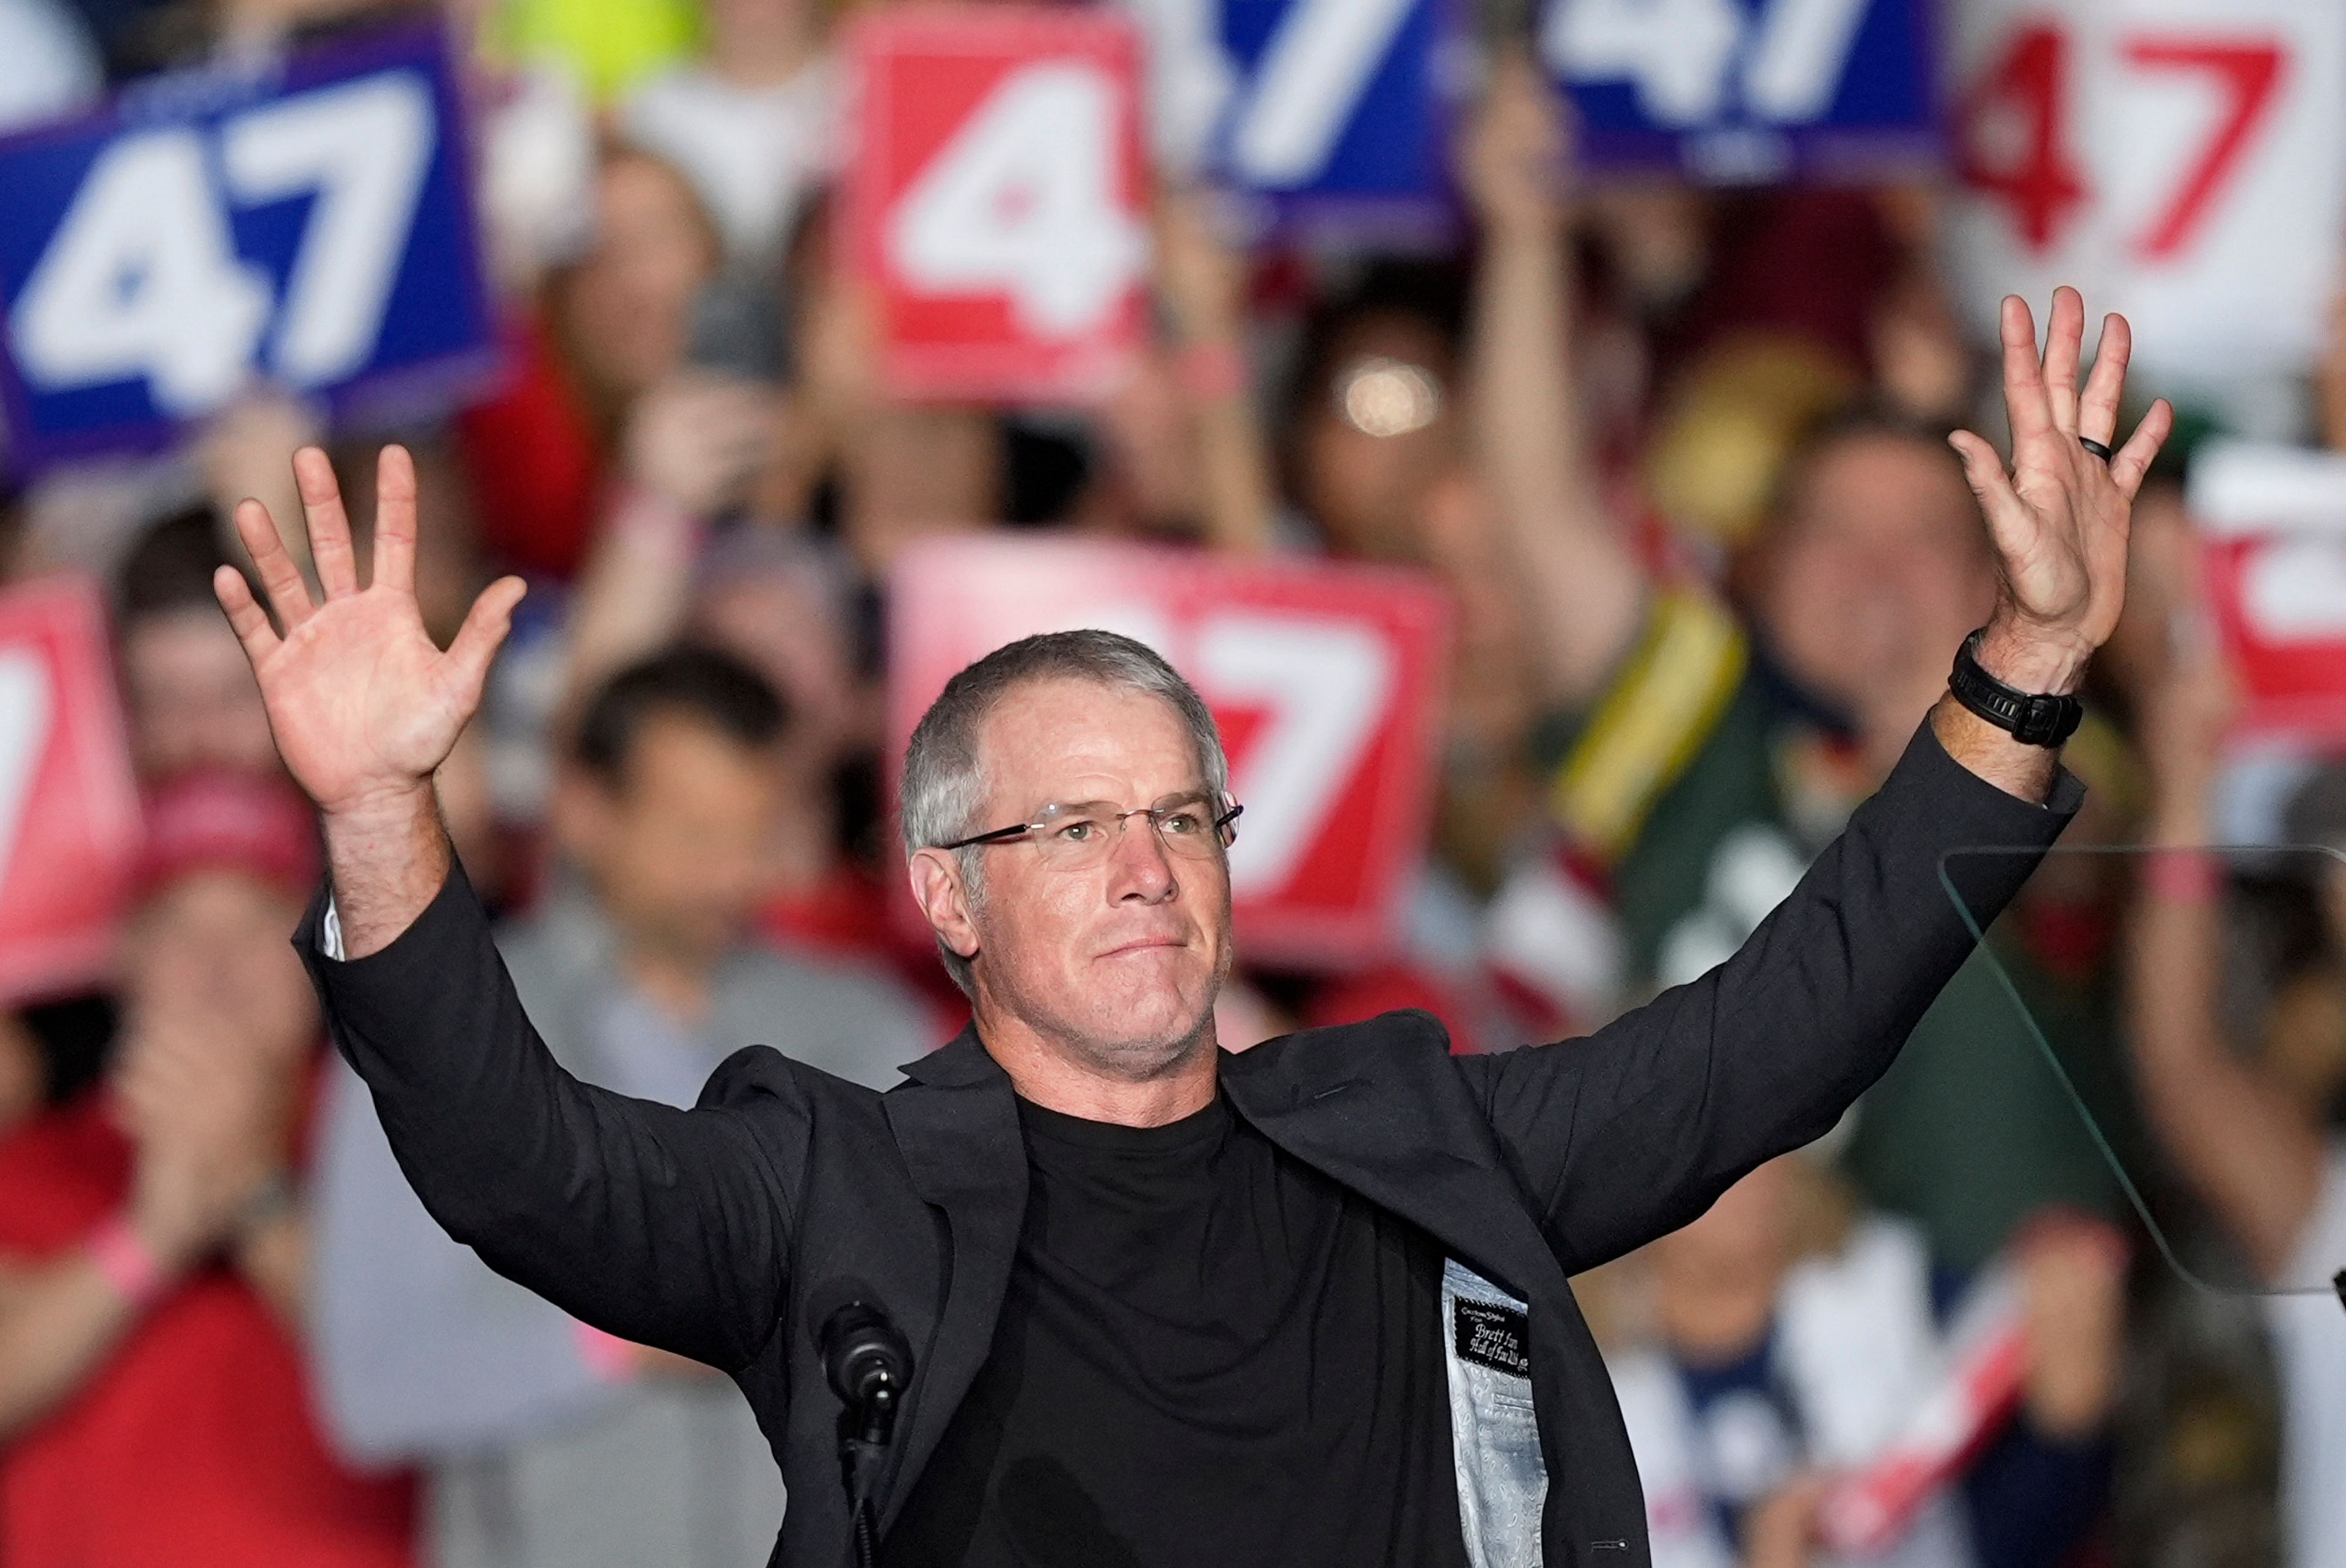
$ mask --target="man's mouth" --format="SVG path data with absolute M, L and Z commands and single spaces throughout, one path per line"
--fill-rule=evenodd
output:
M 1155 936 L 1133 940 L 1107 950 L 1101 956 L 1117 956 L 1160 949 L 1182 947 L 1188 945 L 1182 938 L 1169 936 Z

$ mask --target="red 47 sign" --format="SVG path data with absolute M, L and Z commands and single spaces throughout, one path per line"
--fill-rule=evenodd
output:
M 1169 548 L 973 536 L 930 541 L 906 551 L 892 573 L 890 593 L 891 760 L 897 769 L 912 728 L 954 672 L 1004 644 L 1040 632 L 1093 626 L 1131 635 L 1164 654 L 1198 689 L 1216 715 L 1232 765 L 1232 789 L 1246 808 L 1231 861 L 1234 915 L 1242 952 L 1252 960 L 1331 968 L 1372 962 L 1392 947 L 1409 877 L 1423 853 L 1447 634 L 1446 600 L 1425 578 L 1395 569 L 1313 563 L 1243 563 Z
M 2218 538 L 2209 542 L 2206 558 L 2207 585 L 2217 624 L 2247 696 L 2240 728 L 2247 734 L 2290 737 L 2331 745 L 2346 740 L 2346 529 L 2329 535 L 2287 533 Z
M 2216 383 L 2302 370 L 2320 349 L 2346 237 L 2346 0 L 1976 0 L 1954 10 L 1958 167 L 1967 191 L 1951 231 L 1953 270 L 1971 317 L 1990 341 L 2000 296 L 2021 291 L 2040 310 L 2056 283 L 2080 286 L 2092 311 L 2121 310 L 2136 326 L 2137 360 L 2154 374 Z
M 68 990 L 100 978 L 110 964 L 117 922 L 139 848 L 140 815 L 112 675 L 103 606 L 94 588 L 58 579 L 0 595 L 0 1000 L 15 1001 Z
M 2346 455 L 2223 441 L 2195 454 L 2188 500 L 2205 539 L 2205 583 L 2211 613 L 2247 697 L 2240 727 L 2248 734 L 2307 739 L 2331 747 L 2346 738 Z
M 1107 390 L 1137 345 L 1144 321 L 1147 248 L 1145 170 L 1137 97 L 1137 46 L 1129 25 L 1107 11 L 918 6 L 879 10 L 855 25 L 849 45 L 856 85 L 847 187 L 848 252 L 854 269 L 873 290 L 881 317 L 881 369 L 883 384 L 897 396 L 1039 402 L 1085 401 Z

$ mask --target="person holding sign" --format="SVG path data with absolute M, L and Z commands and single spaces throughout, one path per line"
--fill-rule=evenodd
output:
M 2205 643 L 2178 637 L 2146 714 L 2150 804 L 2125 977 L 2132 1056 L 2148 1121 L 2163 1148 L 2270 1293 L 2262 1307 L 2280 1397 L 2282 1562 L 2300 1568 L 2346 1560 L 2346 1499 L 2337 1481 L 2346 1464 L 2346 1323 L 2320 1287 L 2346 1265 L 2346 1139 L 2329 1115 L 2339 1087 L 2336 1073 L 2301 1064 L 2318 1053 L 2283 1049 L 2284 1030 L 2267 1021 L 2265 1039 L 2245 1048 L 2225 1006 L 2229 871 L 2221 853 L 2206 848 L 2215 838 L 2213 802 L 2228 734 L 2240 708 L 2237 672 Z M 2314 772 L 2284 812 L 2283 843 L 2346 851 L 2346 779 L 2333 766 Z M 2145 563 L 2179 594 L 2178 622 L 2198 607 L 2190 554 L 2198 544 L 2178 525 Z M 2302 850 L 2281 856 L 2320 867 L 2322 914 L 2333 944 L 2346 927 L 2346 870 Z
M 276 619 L 229 573 L 219 596 L 252 660 L 284 758 L 321 813 L 332 877 L 298 933 L 340 1048 L 372 1091 L 391 1145 L 431 1214 L 496 1268 L 603 1331 L 723 1368 L 745 1391 L 772 1444 L 792 1499 L 772 1561 L 795 1568 L 859 1557 L 892 1563 L 1641 1563 L 1649 1561 L 1638 1480 L 1604 1368 L 1566 1279 L 1689 1221 L 1747 1171 L 1821 1134 L 1881 1072 L 1973 942 L 1939 882 L 1941 856 L 1960 845 L 2050 846 L 2083 795 L 2055 761 L 2076 683 L 2119 615 L 2132 499 L 2172 420 L 2163 402 L 2114 453 L 2127 338 L 2116 318 L 2081 392 L 2079 301 L 2065 295 L 2042 356 L 2025 304 L 2006 306 L 2004 377 L 2016 466 L 1972 436 L 1964 449 L 2002 565 L 1999 602 L 1889 780 L 1739 952 L 1585 1041 L 1458 1058 L 1431 1018 L 1409 1012 L 1221 1053 L 1211 1008 L 1230 963 L 1227 759 L 1196 692 L 1146 647 L 1104 632 L 1054 633 L 998 649 L 953 679 L 911 740 L 903 790 L 911 888 L 974 1009 L 972 1025 L 883 1095 L 754 1046 L 729 1058 L 688 1112 L 596 1089 L 561 1071 L 521 1008 L 435 810 L 431 775 L 473 713 L 521 585 L 493 585 L 444 654 L 415 614 L 413 470 L 396 448 L 380 464 L 374 573 L 363 591 L 342 503 L 321 453 L 295 458 L 323 599 L 313 599 L 259 505 L 238 512 Z M 2009 901 L 2031 857 L 1989 857 L 1961 891 L 1984 914 Z

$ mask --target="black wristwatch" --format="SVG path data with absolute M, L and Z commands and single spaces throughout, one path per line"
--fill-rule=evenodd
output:
M 2077 728 L 2084 716 L 2083 703 L 2073 695 L 2028 694 L 2010 686 L 1987 672 L 1977 661 L 1976 649 L 1986 630 L 1983 627 L 1968 636 L 1956 655 L 1949 679 L 1950 691 L 1965 708 L 2025 743 L 2057 749 Z

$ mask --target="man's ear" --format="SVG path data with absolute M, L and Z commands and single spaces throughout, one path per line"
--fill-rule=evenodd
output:
M 950 950 L 966 959 L 976 956 L 980 941 L 969 908 L 966 886 L 957 857 L 950 850 L 924 848 L 913 853 L 908 867 L 912 892 L 935 934 Z

